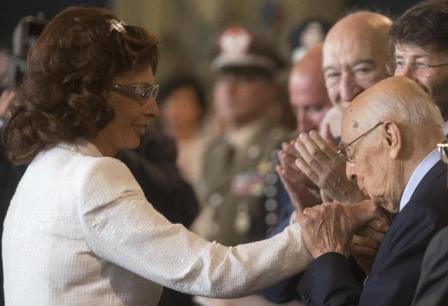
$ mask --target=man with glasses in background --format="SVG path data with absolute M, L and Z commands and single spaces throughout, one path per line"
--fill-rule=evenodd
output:
M 414 80 L 427 92 L 431 95 L 441 110 L 444 121 L 444 134 L 448 136 L 448 7 L 448 2 L 441 0 L 433 0 L 422 2 L 410 8 L 401 16 L 397 20 L 391 30 L 391 39 L 395 47 L 395 60 L 388 65 L 388 70 L 396 75 L 405 76 Z M 444 228 L 436 235 L 429 246 L 424 259 L 417 292 L 414 298 L 413 305 L 446 305 L 448 301 L 448 238 L 448 228 Z M 447 140 L 439 145 L 439 150 L 443 161 L 447 162 Z
M 444 133 L 448 136 L 448 1 L 444 0 L 433 0 L 429 1 L 423 1 L 412 7 L 399 17 L 393 25 L 391 29 L 391 40 L 395 48 L 395 60 L 387 64 L 388 70 L 396 76 L 404 76 L 413 79 L 430 95 L 441 110 L 445 122 L 444 127 Z
M 385 215 L 395 215 L 378 251 L 369 274 L 362 289 L 356 281 L 346 259 L 351 253 L 350 246 L 353 235 L 359 228 L 352 220 L 360 206 L 343 203 L 329 203 L 305 209 L 298 219 L 303 231 L 302 235 L 309 250 L 315 260 L 306 271 L 297 289 L 308 305 L 369 305 L 376 306 L 395 305 L 410 305 L 416 290 L 423 258 L 427 245 L 439 230 L 448 224 L 448 210 L 447 167 L 443 162 L 436 147 L 443 137 L 443 120 L 439 109 L 428 94 L 415 82 L 403 77 L 393 77 L 380 82 L 358 95 L 344 112 L 342 126 L 342 147 L 337 153 L 347 162 L 346 171 L 348 178 L 357 182 L 359 189 L 369 198 L 376 201 L 384 210 Z M 442 151 L 447 148 L 443 145 L 438 145 Z

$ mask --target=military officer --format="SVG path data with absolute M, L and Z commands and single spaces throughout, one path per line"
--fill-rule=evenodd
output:
M 272 49 L 264 44 L 246 29 L 239 27 L 230 27 L 219 37 L 219 52 L 212 62 L 212 68 L 217 74 L 217 79 L 213 90 L 214 106 L 217 115 L 224 125 L 223 134 L 211 140 L 206 146 L 203 156 L 202 173 L 197 187 L 203 207 L 199 217 L 192 228 L 208 240 L 215 240 L 226 245 L 233 245 L 261 239 L 265 236 L 266 229 L 276 217 L 268 213 L 276 207 L 266 207 L 258 201 L 261 196 L 274 194 L 276 190 L 269 185 L 265 186 L 265 181 L 272 181 L 278 178 L 273 174 L 271 161 L 278 145 L 288 134 L 287 130 L 283 129 L 279 123 L 274 122 L 272 114 L 278 102 L 276 76 L 283 66 L 281 59 Z

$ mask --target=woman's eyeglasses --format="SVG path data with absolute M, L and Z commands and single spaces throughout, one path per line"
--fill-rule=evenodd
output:
M 150 97 L 155 100 L 158 94 L 159 88 L 159 84 L 145 85 L 127 85 L 114 83 L 112 86 L 111 90 L 129 98 L 137 102 L 142 105 L 147 101 Z

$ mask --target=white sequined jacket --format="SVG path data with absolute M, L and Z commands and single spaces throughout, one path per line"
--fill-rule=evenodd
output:
M 113 158 L 103 157 L 94 145 L 84 141 L 80 141 L 75 144 L 63 144 L 39 154 L 30 164 L 17 189 L 4 222 L 3 247 L 4 287 L 7 306 L 106 305 L 157 305 L 161 292 L 161 285 L 192 294 L 216 297 L 234 297 L 248 294 L 301 271 L 311 259 L 301 238 L 299 225 L 293 224 L 282 233 L 268 240 L 234 247 L 226 247 L 214 242 L 207 242 L 178 224 L 171 224 L 148 203 L 139 186 L 125 165 Z

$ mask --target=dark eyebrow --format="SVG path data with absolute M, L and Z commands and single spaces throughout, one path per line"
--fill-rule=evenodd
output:
M 414 60 L 423 59 L 429 58 L 431 56 L 428 54 L 420 54 L 410 57 Z M 403 59 L 405 58 L 404 56 L 399 54 L 395 54 L 394 56 L 395 58 L 399 58 Z

